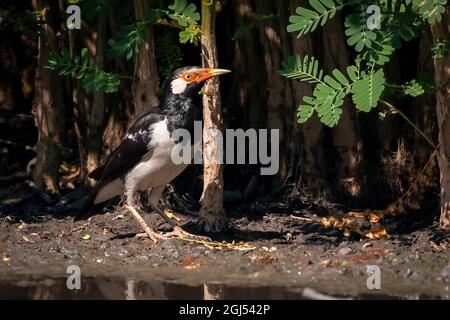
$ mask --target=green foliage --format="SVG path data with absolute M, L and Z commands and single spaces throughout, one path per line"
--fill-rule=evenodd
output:
M 302 61 L 299 55 L 287 57 L 287 59 L 281 63 L 283 68 L 279 73 L 284 76 L 288 78 L 297 79 L 305 82 L 312 83 L 318 83 L 322 81 L 323 75 L 323 70 L 319 69 L 319 65 L 317 60 L 313 57 L 310 58 L 306 55 Z
M 361 79 L 354 82 L 351 91 L 353 95 L 352 98 L 355 105 L 357 109 L 367 112 L 376 107 L 379 100 L 384 89 L 385 80 L 384 75 L 383 69 L 379 69 L 375 72 L 371 72 L 367 73 L 363 72 L 361 74 Z
M 442 16 L 445 11 L 445 5 L 447 4 L 447 0 L 414 0 L 413 3 L 416 12 L 418 12 L 422 17 L 425 20 L 430 24 L 441 21 L 442 20 Z
M 161 24 L 180 29 L 179 36 L 179 41 L 184 44 L 189 42 L 197 45 L 200 37 L 200 27 L 198 23 L 200 16 L 194 3 L 188 4 L 186 0 L 176 0 L 173 4 L 168 7 L 168 10 L 154 8 L 147 13 L 144 18 L 122 27 L 118 32 L 116 41 L 109 40 L 110 50 L 110 54 L 114 57 L 125 57 L 127 60 L 132 58 L 133 54 L 139 52 L 140 47 L 143 42 L 147 41 L 147 29 L 153 24 Z
M 310 8 L 298 7 L 295 14 L 290 17 L 290 23 L 287 28 L 288 32 L 299 32 L 299 36 L 316 30 L 319 25 L 323 25 L 345 6 L 349 6 L 352 10 L 346 15 L 344 25 L 348 45 L 353 47 L 357 54 L 355 64 L 348 67 L 346 75 L 337 69 L 332 71 L 331 75 L 323 75 L 323 70 L 318 67 L 319 63 L 315 58 L 306 56 L 302 59 L 298 56 L 288 57 L 282 64 L 280 74 L 288 78 L 295 79 L 311 84 L 314 88 L 312 97 L 305 96 L 298 110 L 298 121 L 304 124 L 316 111 L 322 123 L 328 126 L 333 126 L 337 124 L 341 116 L 344 99 L 347 95 L 351 95 L 356 108 L 367 113 L 376 107 L 384 91 L 386 84 L 384 73 L 382 67 L 389 61 L 395 50 L 401 46 L 402 41 L 409 41 L 420 36 L 424 30 L 425 22 L 432 23 L 442 20 L 442 15 L 445 11 L 446 0 L 376 0 L 372 3 L 361 0 L 349 0 L 344 3 L 339 0 L 309 0 Z M 395 89 L 399 89 L 406 95 L 416 97 L 426 92 L 434 92 L 438 89 L 429 82 L 419 78 L 402 85 L 389 85 Z M 368 5 L 377 4 L 381 10 L 381 29 L 370 30 L 366 23 L 373 13 L 367 13 Z M 442 39 L 432 47 L 433 58 L 442 58 L 450 53 L 450 40 Z M 437 86 L 441 88 L 449 84 L 444 83 Z
M 139 50 L 141 43 L 147 40 L 147 35 L 145 29 L 145 25 L 141 22 L 137 22 L 132 25 L 127 25 L 123 27 L 118 31 L 117 36 L 117 41 L 109 41 L 110 48 L 109 53 L 114 57 L 124 57 L 128 60 L 132 58 L 133 54 L 139 52 Z
M 403 93 L 410 96 L 415 97 L 422 95 L 425 91 L 421 83 L 417 82 L 414 78 L 412 81 L 408 82 L 404 85 L 402 86 L 403 90 Z
M 315 31 L 319 25 L 323 26 L 328 20 L 334 17 L 337 11 L 342 9 L 343 7 L 341 0 L 337 0 L 336 3 L 332 0 L 309 0 L 309 3 L 312 8 L 311 9 L 302 7 L 298 7 L 296 10 L 296 14 L 291 16 L 289 19 L 290 24 L 286 27 L 288 32 L 299 32 L 298 37 L 299 37 L 309 32 Z
M 298 119 L 299 123 L 304 123 L 312 116 L 315 110 L 321 122 L 328 126 L 332 127 L 336 125 L 340 119 L 345 97 L 351 93 L 357 108 L 367 112 L 375 107 L 384 89 L 384 74 L 382 69 L 366 73 L 360 71 L 358 66 L 348 66 L 346 75 L 337 69 L 334 69 L 331 74 L 323 76 L 323 70 L 319 68 L 317 60 L 313 57 L 306 56 L 302 59 L 298 56 L 291 56 L 282 63 L 283 68 L 279 73 L 288 78 L 295 79 L 315 85 L 312 98 L 307 96 L 303 98 L 304 104 L 300 105 L 298 111 Z
M 344 25 L 346 26 L 345 35 L 348 37 L 347 42 L 350 46 L 355 46 L 355 50 L 360 53 L 365 48 L 369 48 L 372 46 L 372 42 L 377 39 L 377 35 L 376 31 L 370 30 L 366 26 L 367 16 L 364 6 L 360 6 L 360 12 L 350 14 L 346 16 Z
M 175 0 L 175 2 L 171 5 L 168 8 L 174 12 L 170 14 L 169 13 L 169 17 L 178 22 L 180 26 L 184 27 L 188 27 L 189 25 L 193 25 L 197 24 L 200 19 L 200 14 L 196 11 L 197 9 L 195 4 L 191 3 L 188 4 L 186 0 Z
M 383 31 L 379 31 L 375 33 L 377 37 L 375 42 L 374 40 L 371 46 L 364 51 L 361 57 L 370 64 L 383 65 L 390 60 L 390 56 L 394 53 L 395 49 L 392 44 L 392 38 L 391 34 L 382 32 Z
M 60 54 L 50 53 L 48 59 L 48 64 L 45 68 L 55 71 L 64 76 L 74 74 L 77 79 L 82 80 L 83 86 L 87 91 L 103 91 L 109 93 L 117 91 L 120 84 L 120 80 L 116 74 L 106 72 L 101 70 L 90 62 L 87 49 L 83 48 L 81 52 L 81 56 L 79 56 L 72 58 L 69 52 L 66 48 L 63 48 Z
M 156 37 L 155 42 L 155 54 L 157 62 L 159 72 L 163 78 L 168 79 L 176 68 L 180 67 L 183 57 L 182 51 L 178 45 L 174 43 L 170 34 L 167 34 L 163 36 Z
M 184 44 L 189 42 L 197 45 L 201 34 L 200 27 L 198 23 L 200 19 L 200 15 L 197 11 L 197 8 L 195 4 L 191 3 L 188 4 L 186 0 L 176 0 L 173 4 L 168 7 L 169 11 L 167 13 L 168 17 L 175 21 L 181 30 L 179 34 L 179 41 Z
M 449 55 L 450 51 L 450 38 L 443 38 L 445 39 L 440 39 L 435 43 L 431 49 L 433 59 L 440 59 L 445 57 Z
M 199 26 L 193 25 L 192 25 L 180 31 L 179 35 L 179 39 L 180 43 L 184 44 L 189 42 L 194 44 L 197 45 L 199 40 L 200 34 L 200 30 Z

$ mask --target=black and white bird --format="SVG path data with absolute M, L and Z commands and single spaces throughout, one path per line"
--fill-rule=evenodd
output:
M 98 181 L 93 191 L 80 210 L 74 221 L 83 220 L 100 213 L 107 201 L 117 196 L 125 195 L 125 203 L 128 208 L 135 208 L 138 204 L 139 192 L 148 192 L 148 199 L 150 207 L 173 225 L 172 221 L 158 206 L 161 195 L 166 185 L 182 172 L 188 164 L 175 164 L 172 160 L 171 153 L 177 142 L 172 137 L 172 132 L 176 129 L 184 129 L 189 131 L 193 137 L 194 121 L 202 120 L 202 112 L 199 91 L 206 80 L 230 72 L 230 70 L 194 67 L 183 67 L 175 71 L 170 82 L 167 87 L 159 105 L 135 120 L 124 136 L 120 144 L 107 158 L 104 165 L 99 167 L 90 173 L 90 177 Z

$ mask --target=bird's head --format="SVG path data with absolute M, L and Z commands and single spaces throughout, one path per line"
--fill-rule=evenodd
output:
M 181 94 L 186 95 L 193 94 L 198 92 L 205 81 L 213 77 L 219 76 L 231 72 L 230 70 L 223 69 L 203 68 L 195 66 L 187 67 L 180 68 L 174 71 L 173 76 L 170 82 L 168 90 L 173 94 Z

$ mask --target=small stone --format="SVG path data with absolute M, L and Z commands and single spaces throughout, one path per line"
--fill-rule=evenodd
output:
M 350 248 L 348 247 L 344 247 L 340 249 L 339 249 L 337 253 L 339 254 L 337 255 L 341 255 L 344 256 L 349 254 L 353 252 L 354 251 Z

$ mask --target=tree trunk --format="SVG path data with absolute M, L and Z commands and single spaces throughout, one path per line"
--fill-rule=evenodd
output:
M 413 101 L 414 102 L 411 116 L 417 126 L 430 138 L 434 141 L 436 141 L 437 132 L 436 123 L 436 114 L 435 110 L 436 102 L 436 95 L 429 93 L 425 93 Z M 417 75 L 425 74 L 432 79 L 435 73 L 434 68 L 433 59 L 431 54 L 432 40 L 431 32 L 428 29 L 422 36 L 420 42 L 420 48 L 417 66 Z M 429 156 L 432 151 L 429 145 L 420 134 L 414 131 L 414 136 L 413 145 L 415 146 L 413 151 L 419 168 L 422 168 L 428 160 Z
M 266 23 L 261 29 L 261 39 L 264 50 L 262 54 L 264 58 L 264 62 L 266 71 L 267 81 L 265 90 L 267 91 L 267 128 L 272 129 L 278 129 L 280 134 L 280 149 L 279 170 L 277 175 L 278 179 L 277 183 L 283 181 L 287 174 L 287 165 L 286 161 L 287 153 L 287 147 L 284 142 L 285 138 L 285 109 L 287 104 L 285 100 L 285 92 L 290 88 L 289 84 L 291 81 L 279 75 L 279 71 L 283 57 L 283 45 L 281 42 L 281 32 L 286 32 L 280 22 L 281 16 L 274 22 Z M 284 1 L 280 1 L 278 5 L 270 0 L 260 0 L 255 2 L 258 14 L 261 15 L 268 15 L 279 10 L 283 10 L 285 6 L 279 5 Z
M 223 167 L 218 160 L 219 155 L 223 153 L 223 142 L 221 146 L 216 138 L 214 132 L 218 132 L 222 130 L 223 121 L 221 113 L 221 105 L 219 85 L 219 78 L 213 78 L 204 86 L 203 107 L 203 155 L 204 169 L 203 178 L 204 182 L 203 191 L 201 199 L 202 205 L 199 214 L 200 222 L 204 229 L 209 232 L 217 232 L 222 230 L 225 224 L 225 212 L 223 206 Z M 218 60 L 215 33 L 215 1 L 206 2 L 202 0 L 202 13 L 201 28 L 202 32 L 201 43 L 202 67 L 218 68 Z
M 346 197 L 360 197 L 362 187 L 357 175 L 360 159 L 360 150 L 358 150 L 358 145 L 356 115 L 355 109 L 350 98 L 346 98 L 343 107 L 342 117 L 337 126 L 332 129 L 332 134 L 333 146 L 337 155 L 335 171 L 336 187 L 338 193 Z M 328 22 L 323 28 L 323 49 L 324 55 L 323 62 L 324 68 L 327 74 L 331 74 L 334 69 L 338 69 L 345 74 L 346 68 L 350 63 L 350 54 L 346 46 L 345 37 L 343 27 L 343 20 L 341 14 L 337 13 L 335 17 Z
M 301 137 L 301 141 L 298 145 L 301 160 L 298 166 L 300 184 L 310 190 L 311 194 L 321 193 L 322 195 L 326 185 L 326 170 L 325 155 L 323 147 L 323 127 L 318 117 L 315 115 L 305 123 L 297 127 L 297 135 Z M 303 57 L 306 55 L 310 56 L 314 55 L 312 38 L 310 34 L 297 38 L 297 34 L 292 34 L 292 43 L 293 53 Z M 312 96 L 312 89 L 310 85 L 299 81 L 294 81 L 292 85 L 296 107 L 303 103 L 303 95 Z M 308 2 L 304 0 L 292 0 L 290 8 L 292 15 L 298 6 L 305 6 Z M 294 118 L 298 115 L 295 113 Z
M 439 135 L 439 151 L 438 160 L 440 172 L 441 208 L 440 224 L 441 228 L 450 229 L 450 88 L 447 83 L 446 87 L 439 90 L 436 97 L 437 101 L 436 106 Z M 435 66 L 435 82 L 436 86 L 440 86 L 450 78 L 450 56 L 448 55 L 441 59 L 436 59 L 434 64 Z M 450 34 L 450 10 L 446 10 L 441 22 L 436 22 L 432 27 L 432 31 L 434 43 L 443 38 L 448 38 Z
M 134 73 L 135 79 L 132 85 L 132 89 L 135 111 L 135 118 L 159 104 L 159 100 L 157 94 L 160 82 L 154 52 L 154 37 L 152 28 L 149 26 L 146 33 L 147 41 L 143 42 L 138 53 L 134 57 Z M 135 16 L 137 20 L 141 19 L 150 9 L 148 0 L 134 0 Z
M 45 68 L 47 64 L 49 51 L 57 50 L 57 46 L 53 20 L 53 12 L 47 0 L 36 0 L 32 2 L 35 10 L 44 12 L 41 19 L 47 22 L 43 26 L 43 32 L 40 34 L 38 46 L 39 50 L 37 68 L 35 82 L 35 95 L 33 103 L 33 113 L 38 131 L 38 140 L 36 148 L 37 156 L 35 169 L 33 175 L 35 186 L 53 192 L 59 192 L 59 168 L 61 160 L 61 149 L 63 144 L 64 134 L 64 118 L 65 107 L 63 97 L 63 83 L 56 73 Z
M 88 121 L 89 121 L 87 148 L 88 151 L 87 156 L 87 170 L 90 172 L 98 167 L 100 154 L 102 145 L 102 137 L 105 113 L 105 93 L 100 91 L 94 91 L 94 103 L 91 110 Z M 105 37 L 106 25 L 103 19 L 99 18 L 97 22 L 97 27 L 96 50 L 95 56 L 96 66 L 103 70 L 104 67 L 105 44 L 106 40 Z
M 235 107 L 239 107 L 238 112 L 236 115 L 238 121 L 241 121 L 240 125 L 251 128 L 257 128 L 264 127 L 265 122 L 263 109 L 266 99 L 265 91 L 266 89 L 264 83 L 261 79 L 261 65 L 265 63 L 261 53 L 262 49 L 260 46 L 258 33 L 252 30 L 250 34 L 235 41 L 235 53 L 233 69 L 233 92 L 236 97 L 230 104 Z M 251 24 L 256 15 L 251 0 L 239 0 L 233 3 L 236 22 L 236 27 L 240 27 Z

